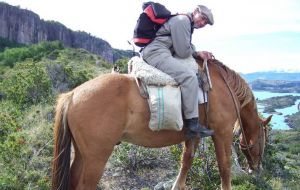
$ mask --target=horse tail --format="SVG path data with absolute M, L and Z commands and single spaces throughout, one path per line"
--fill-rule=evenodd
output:
M 70 163 L 71 143 L 72 135 L 69 128 L 67 120 L 67 116 L 68 108 L 72 95 L 73 97 L 73 92 L 68 92 L 70 93 L 61 94 L 57 100 L 55 120 L 54 129 L 54 157 L 52 165 L 52 190 L 65 190 L 69 189 L 69 185 Z

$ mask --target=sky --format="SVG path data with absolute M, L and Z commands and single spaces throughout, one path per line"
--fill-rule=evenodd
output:
M 209 25 L 201 29 L 195 30 L 193 37 L 193 43 L 200 52 L 202 50 L 212 52 L 216 59 L 238 72 L 246 73 L 266 71 L 291 72 L 300 71 L 300 0 L 196 0 L 158 0 L 154 2 L 159 2 L 163 4 L 173 13 L 184 13 L 193 11 L 194 7 L 199 4 L 205 5 L 211 9 L 214 16 L 215 24 L 212 26 Z M 21 8 L 30 10 L 39 15 L 41 19 L 56 21 L 75 31 L 84 31 L 109 42 L 113 48 L 122 49 L 133 49 L 127 41 L 132 39 L 133 31 L 138 17 L 142 10 L 141 6 L 144 1 L 140 0 L 51 0 L 1 0 L 7 3 Z

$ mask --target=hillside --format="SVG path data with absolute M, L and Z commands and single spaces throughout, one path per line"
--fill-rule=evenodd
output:
M 50 180 L 51 163 L 53 147 L 53 129 L 54 105 L 58 94 L 69 90 L 88 80 L 104 73 L 110 72 L 112 65 L 96 54 L 92 54 L 83 49 L 64 48 L 60 42 L 45 42 L 20 48 L 6 49 L 4 53 L 11 52 L 5 56 L 0 56 L 0 144 L 0 189 L 6 190 L 17 189 L 50 189 Z M 3 66 L 4 62 L 11 62 L 9 67 Z
M 31 11 L 19 8 L 20 7 L 12 6 L 4 2 L 0 2 L 0 37 L 7 39 L 10 41 L 15 42 L 22 44 L 35 44 L 44 41 L 61 41 L 65 47 L 80 48 L 86 49 L 90 52 L 98 55 L 102 57 L 107 61 L 111 63 L 115 62 L 122 54 L 122 57 L 132 57 L 132 50 L 125 51 L 112 48 L 110 44 L 104 40 L 83 31 L 73 31 L 62 24 L 56 21 L 47 21 L 40 19 L 39 15 Z M 2 49 L 0 46 L 0 50 Z

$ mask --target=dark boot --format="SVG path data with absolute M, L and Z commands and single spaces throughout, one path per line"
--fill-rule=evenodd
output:
M 208 129 L 200 125 L 199 120 L 198 118 L 194 118 L 190 119 L 186 119 L 184 123 L 186 128 L 187 128 L 186 137 L 187 135 L 188 139 L 194 138 L 198 136 L 202 138 L 210 136 L 212 136 L 214 132 L 213 131 L 213 130 Z

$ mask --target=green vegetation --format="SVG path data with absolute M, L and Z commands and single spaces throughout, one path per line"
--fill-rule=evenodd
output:
M 106 62 L 100 57 L 81 49 L 72 49 L 64 48 L 60 42 L 44 42 L 39 44 L 28 46 L 13 48 L 6 48 L 0 55 L 0 129 L 0 189 L 50 189 L 50 184 L 51 164 L 53 144 L 52 136 L 53 132 L 52 129 L 54 113 L 54 105 L 57 95 L 61 92 L 67 91 L 88 80 L 102 73 L 109 72 L 112 66 Z
M 127 62 L 130 60 L 127 58 L 122 58 L 124 59 L 120 59 L 115 62 L 115 64 L 118 68 L 120 73 L 128 73 L 128 69 Z
M 289 126 L 290 127 L 294 129 L 295 129 L 299 130 L 300 128 L 300 111 L 297 112 L 291 115 L 286 116 L 285 122 L 287 122 Z
M 291 131 L 271 131 L 269 142 L 266 146 L 263 162 L 264 169 L 262 173 L 257 175 L 251 175 L 239 173 L 233 174 L 232 179 L 232 188 L 235 190 L 245 190 L 252 189 L 263 190 L 267 189 L 271 190 L 288 189 L 299 189 L 300 170 L 299 156 L 300 148 L 299 144 L 300 140 L 300 131 L 289 130 Z M 148 165 L 143 164 L 151 161 L 154 166 L 151 170 L 156 170 L 154 177 L 157 180 L 153 183 L 156 184 L 162 181 L 174 180 L 179 169 L 182 150 L 182 145 L 175 145 L 162 149 L 153 149 L 140 147 L 126 143 L 123 143 L 117 146 L 110 160 L 111 165 L 108 170 L 110 171 L 109 176 L 113 175 L 112 168 L 117 168 L 117 171 L 127 171 L 132 175 L 121 174 L 126 176 L 126 180 L 122 182 L 122 178 L 116 177 L 115 182 L 110 176 L 110 182 L 117 183 L 119 187 L 123 187 L 127 189 L 136 188 L 131 183 L 130 177 L 136 178 L 142 182 L 152 180 L 144 173 L 150 173 Z M 187 184 L 187 189 L 202 189 L 206 190 L 215 189 L 219 189 L 220 182 L 219 175 L 213 143 L 211 139 L 207 139 L 203 146 L 200 146 L 195 155 L 193 165 L 188 175 Z M 242 168 L 246 170 L 247 166 L 245 158 L 241 152 L 237 149 L 238 158 Z M 153 189 L 153 184 L 142 183 L 139 189 L 146 188 Z M 175 170 L 167 174 L 157 168 L 164 169 L 164 171 Z
M 272 147 L 273 145 L 273 151 L 272 155 L 273 155 L 270 159 L 273 163 L 278 162 L 271 167 L 267 168 L 271 172 L 276 175 L 277 179 L 276 185 L 280 185 L 278 186 L 282 187 L 277 189 L 299 189 L 300 185 L 299 183 L 300 179 L 300 162 L 299 158 L 300 152 L 300 130 L 291 130 L 285 131 L 279 130 L 273 132 L 272 136 L 273 140 Z M 273 182 L 275 183 L 275 179 Z
M 59 50 L 63 49 L 63 44 L 57 41 L 53 41 L 55 42 L 41 42 L 41 43 L 29 46 L 16 48 L 6 48 L 4 52 L 0 53 L 0 66 L 7 66 L 12 68 L 17 62 L 21 62 L 27 59 L 31 59 L 36 62 L 41 60 L 41 58 L 49 55 L 55 50 Z
M 135 56 L 133 55 L 137 55 L 137 54 L 130 50 L 125 50 L 113 49 L 113 61 L 114 63 L 120 59 L 125 58 L 129 58 Z
M 108 64 L 100 57 L 81 49 L 73 49 L 65 48 L 58 42 L 45 42 L 35 45 L 13 48 L 6 48 L 0 55 L 0 169 L 0 189 L 6 190 L 17 189 L 50 189 L 52 149 L 53 149 L 52 130 L 54 115 L 54 106 L 56 98 L 59 93 L 67 91 L 100 74 L 110 72 L 112 65 Z M 265 170 L 259 177 L 248 175 L 235 175 L 232 181 L 233 189 L 299 189 L 300 172 L 299 153 L 299 131 L 292 130 L 288 131 L 276 131 L 272 133 L 263 160 Z M 116 147 L 108 165 L 109 171 L 113 168 L 119 169 L 127 182 L 134 178 L 135 183 L 127 188 L 153 189 L 153 184 L 166 180 L 174 180 L 179 169 L 182 146 L 176 145 L 160 149 L 148 149 L 125 143 L 122 143 Z M 220 182 L 214 150 L 211 140 L 206 140 L 206 149 L 197 152 L 193 166 L 189 173 L 187 182 L 188 188 L 218 189 Z M 122 72 L 127 72 L 127 59 L 119 59 L 116 64 Z M 246 166 L 243 156 L 238 152 L 239 157 L 242 167 Z M 110 173 L 110 179 L 117 173 Z M 119 186 L 115 189 L 124 188 Z

